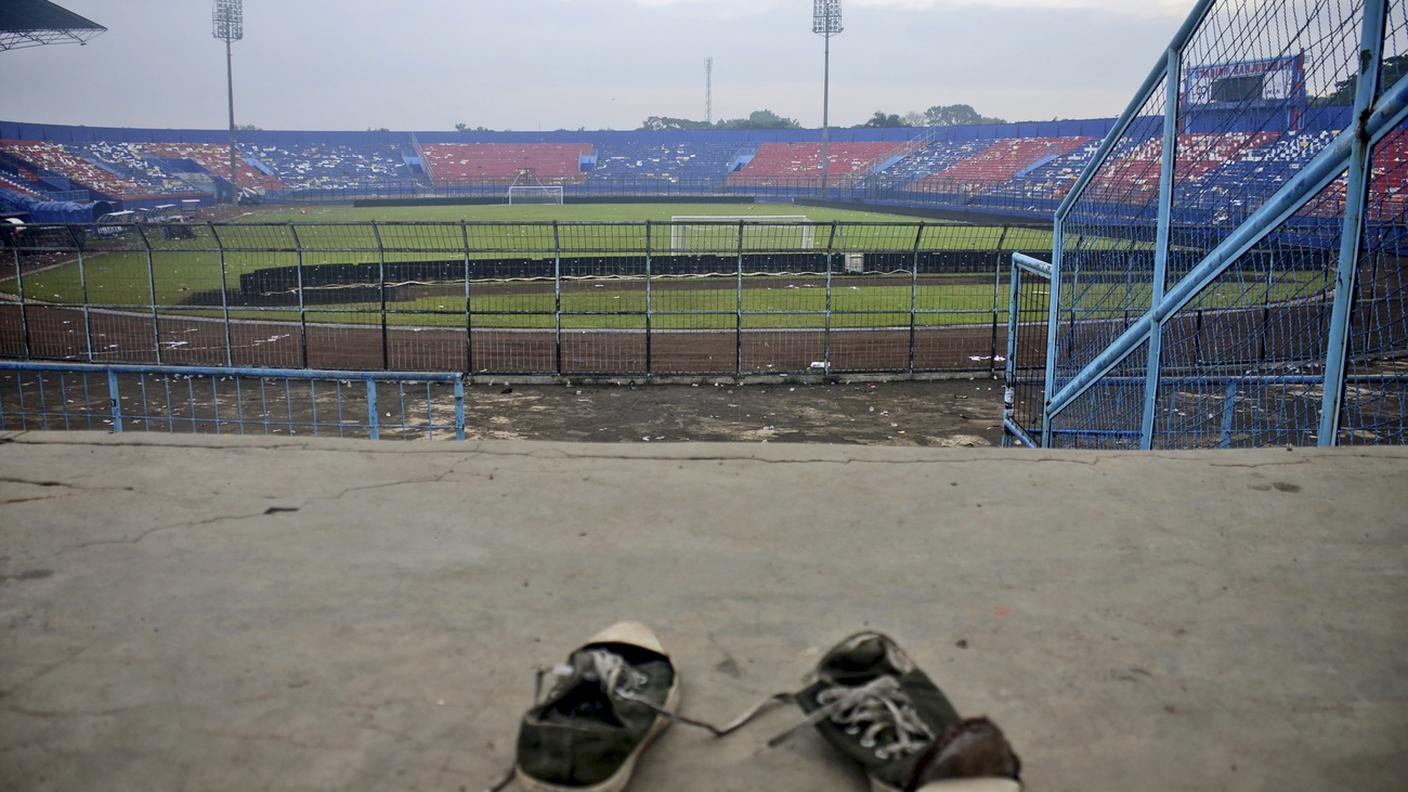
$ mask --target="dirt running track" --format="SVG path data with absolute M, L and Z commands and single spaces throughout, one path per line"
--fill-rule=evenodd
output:
M 474 329 L 470 347 L 464 330 L 389 328 L 384 353 L 381 327 L 309 323 L 305 336 L 297 323 L 235 320 L 230 326 L 230 362 L 237 366 L 370 370 L 459 371 L 492 375 L 709 375 L 807 373 L 814 362 L 826 360 L 826 332 L 815 330 L 744 329 L 742 333 L 713 330 L 653 330 L 648 344 L 644 330 L 562 330 L 560 353 L 552 330 Z M 153 317 L 139 313 L 95 310 L 90 313 L 92 354 L 96 362 L 155 363 L 157 337 L 161 348 L 160 362 L 169 365 L 226 365 L 225 327 L 219 320 L 161 316 L 153 333 Z M 88 357 L 82 310 L 29 305 L 24 324 L 17 304 L 0 305 L 0 356 L 84 361 Z M 1005 356 L 1006 328 L 989 325 L 919 328 L 913 334 L 913 371 L 989 372 L 1002 369 L 992 358 Z M 833 372 L 906 372 L 910 370 L 910 330 L 844 328 L 830 332 L 830 359 Z

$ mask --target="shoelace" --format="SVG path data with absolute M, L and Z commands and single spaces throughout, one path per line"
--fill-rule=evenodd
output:
M 770 745 L 779 743 L 803 726 L 814 724 L 825 718 L 844 728 L 847 734 L 860 737 L 859 743 L 863 748 L 873 749 L 876 757 L 882 761 L 920 751 L 936 740 L 936 735 L 914 708 L 910 699 L 894 677 L 882 676 L 861 687 L 832 686 L 819 691 L 817 700 L 821 707 L 800 724 L 772 741 Z

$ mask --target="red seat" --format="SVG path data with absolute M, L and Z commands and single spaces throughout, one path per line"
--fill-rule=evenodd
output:
M 820 181 L 822 166 L 822 143 L 764 143 L 758 149 L 751 162 L 729 178 L 729 184 L 745 186 L 792 186 Z M 863 168 L 901 147 L 904 142 L 844 142 L 830 144 L 830 178 L 841 178 L 855 174 Z
M 590 144 L 477 144 L 430 144 L 421 146 L 424 166 L 436 184 L 512 183 L 520 171 L 531 170 L 539 181 L 546 184 L 579 184 L 586 181 L 587 175 L 581 172 L 581 158 L 593 152 Z

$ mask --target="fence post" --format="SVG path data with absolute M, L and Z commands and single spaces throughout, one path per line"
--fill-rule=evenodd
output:
M 653 375 L 652 309 L 652 221 L 646 219 L 645 225 L 645 368 L 647 381 Z
M 828 239 L 826 258 L 825 310 L 824 321 L 823 356 L 824 372 L 828 377 L 831 372 L 831 357 L 833 295 L 834 246 L 837 228 L 837 221 L 832 221 Z
M 144 244 L 146 256 L 147 273 L 155 359 L 157 365 L 163 364 L 160 345 L 159 316 L 155 286 L 153 253 L 150 241 L 144 229 L 140 226 L 135 226 Z
M 1167 52 L 1165 99 L 1166 104 L 1163 134 L 1159 199 L 1152 284 L 1151 308 L 1161 303 L 1165 295 L 1172 220 L 1172 207 L 1176 170 L 1182 55 L 1178 48 L 1170 48 Z M 1164 321 L 1155 321 L 1150 330 L 1140 437 L 1140 449 L 1149 451 L 1152 447 L 1161 369 L 1161 359 Z
M 82 311 L 85 341 L 85 348 L 86 360 L 91 363 L 94 359 L 92 330 L 88 286 L 86 278 L 85 259 L 82 241 L 77 234 L 75 226 L 68 226 L 68 230 L 73 241 L 77 257 L 82 305 Z
M 552 225 L 554 264 L 554 363 L 556 375 L 560 377 L 563 373 L 562 350 L 561 266 L 561 255 L 559 221 L 553 220 Z
M 738 245 L 737 258 L 736 293 L 735 371 L 735 375 L 741 377 L 742 373 L 741 357 L 743 313 L 743 270 L 744 248 L 744 220 L 738 220 L 737 241 Z
M 463 374 L 457 374 L 454 380 L 455 418 L 455 434 L 456 440 L 463 441 L 465 437 L 465 399 L 464 378 Z
M 1330 324 L 1320 419 L 1317 440 L 1321 447 L 1337 446 L 1343 402 L 1343 388 L 1346 377 L 1351 315 L 1364 230 L 1364 217 L 1371 181 L 1369 138 L 1363 131 L 1371 107 L 1378 94 L 1378 82 L 1382 65 L 1387 13 L 1387 0 L 1366 0 L 1360 51 L 1360 71 L 1357 78 L 1353 119 L 1356 125 L 1348 173 L 1349 178 L 1339 260 L 1335 281 L 1335 295 Z
M 1272 261 L 1265 261 L 1265 270 L 1262 321 L 1257 363 L 1265 363 L 1268 351 L 1267 339 L 1270 323 L 1270 294 L 1272 287 L 1272 273 L 1274 265 L 1274 257 Z
M 990 345 L 990 375 L 995 376 L 997 372 L 998 328 L 1000 317 L 1000 279 L 1004 266 L 1004 248 L 1006 239 L 1010 230 L 1010 225 L 1003 225 L 1001 233 L 997 242 L 996 257 L 994 271 L 993 309 Z M 1009 254 L 1006 258 L 1009 267 L 1011 258 Z
M 217 247 L 220 273 L 220 289 L 222 316 L 225 345 L 225 362 L 227 367 L 233 367 L 233 358 L 232 331 L 227 288 L 227 269 L 225 248 L 218 232 L 218 227 L 213 222 L 207 224 Z
M 290 221 L 288 227 L 295 246 L 296 260 L 296 282 L 300 328 L 300 354 L 301 366 L 305 369 L 309 368 L 308 337 L 304 276 L 304 256 L 300 238 L 297 232 L 296 225 Z
M 21 337 L 23 357 L 27 359 L 31 357 L 30 332 L 29 328 L 27 308 L 22 271 L 21 256 L 17 245 L 13 253 L 19 301 L 21 328 Z
M 920 250 L 925 229 L 925 223 L 922 219 L 918 224 L 912 253 L 911 270 L 909 324 L 908 371 L 911 376 L 916 372 L 917 342 L 917 295 L 919 262 Z
M 1015 401 L 1017 382 L 1017 357 L 1021 319 L 1019 302 L 1022 275 L 1021 270 L 1014 261 L 1010 266 L 1007 339 L 1007 357 L 1004 368 L 1004 426 L 1002 447 L 1011 447 L 1011 433 L 1007 427 L 1008 421 L 1016 423 Z
M 471 256 L 466 221 L 461 221 L 462 240 L 465 253 L 464 264 L 464 284 L 466 347 L 466 371 L 472 375 L 474 369 L 471 277 Z
M 110 368 L 107 372 L 107 377 L 110 402 L 110 407 L 114 432 L 121 433 L 123 429 L 120 399 L 120 389 L 117 374 Z
M 379 440 L 379 413 L 377 402 L 376 380 L 369 375 L 366 379 L 369 438 L 373 440 Z
M 1041 448 L 1052 448 L 1052 417 L 1050 409 L 1055 390 L 1057 328 L 1059 321 L 1059 302 L 1064 250 L 1064 225 L 1065 215 L 1058 212 L 1053 224 L 1053 237 L 1052 270 L 1048 293 L 1049 300 L 1041 434 Z
M 386 285 L 386 266 L 384 246 L 377 221 L 372 221 L 371 225 L 377 246 L 378 258 L 380 318 L 382 356 L 383 370 L 389 370 L 389 340 Z
M 1225 394 L 1223 409 L 1221 437 L 1219 447 L 1224 449 L 1232 447 L 1232 434 L 1235 417 L 1236 398 L 1238 389 L 1238 382 L 1233 378 L 1228 384 Z

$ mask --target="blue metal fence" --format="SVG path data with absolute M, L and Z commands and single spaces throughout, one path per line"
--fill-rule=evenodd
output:
M 1049 447 L 1172 448 L 1408 442 L 1408 278 L 1399 251 L 1408 232 L 1403 193 L 1408 184 L 1408 76 L 1387 85 L 1385 61 L 1408 54 L 1408 16 L 1400 4 L 1369 0 L 1361 3 L 1201 0 L 1055 215 L 1044 377 L 1022 376 L 1017 349 L 1007 366 L 1014 404 L 1041 402 L 1041 420 L 1009 413 L 1012 437 Z M 1224 96 L 1215 78 L 1233 74 L 1262 76 L 1260 90 Z M 1352 96 L 1350 122 L 1337 134 L 1301 133 L 1341 119 Z
M 101 365 L 0 361 L 0 430 L 92 430 L 253 435 L 324 436 L 381 439 L 465 438 L 464 383 L 461 374 L 290 370 L 286 369 Z

